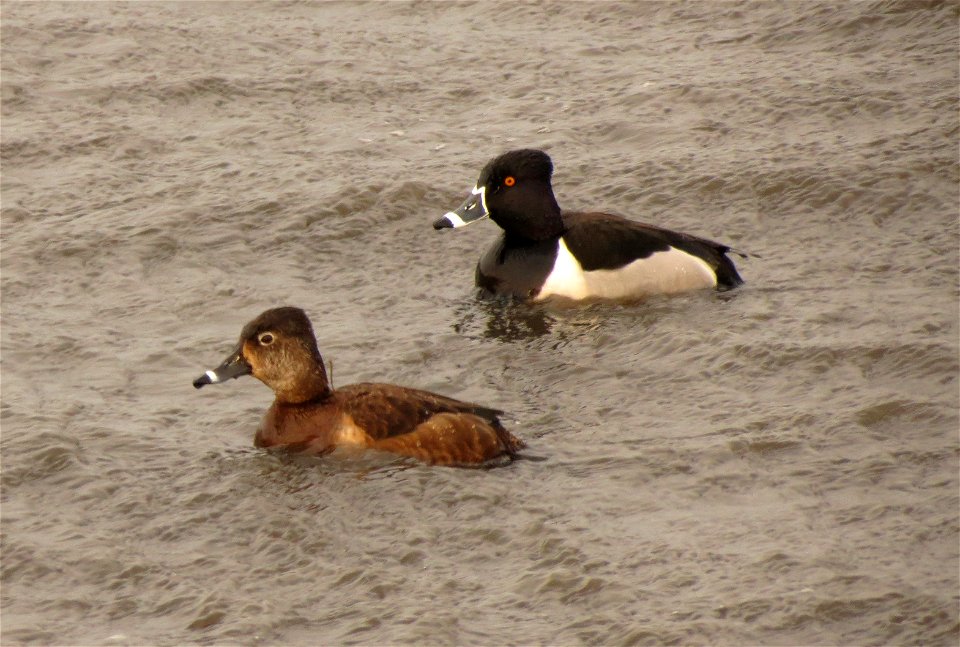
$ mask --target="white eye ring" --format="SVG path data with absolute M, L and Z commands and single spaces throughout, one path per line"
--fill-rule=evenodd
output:
M 275 335 L 269 332 L 265 332 L 258 335 L 258 342 L 263 346 L 268 346 L 272 344 L 275 340 Z

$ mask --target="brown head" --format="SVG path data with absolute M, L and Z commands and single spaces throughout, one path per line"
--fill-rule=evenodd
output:
M 243 327 L 237 346 L 219 367 L 207 371 L 193 382 L 196 388 L 249 374 L 254 376 L 273 390 L 279 403 L 300 403 L 315 400 L 329 395 L 332 390 L 329 384 L 310 321 L 302 309 L 291 307 L 282 307 L 265 311 Z

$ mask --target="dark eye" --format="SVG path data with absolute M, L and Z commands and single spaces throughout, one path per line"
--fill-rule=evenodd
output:
M 511 187 L 515 185 L 516 181 L 514 177 L 512 176 L 508 176 L 504 179 L 503 184 L 507 187 Z
M 275 339 L 275 337 L 272 333 L 266 332 L 259 334 L 258 339 L 259 343 L 263 346 L 267 346 L 273 343 Z

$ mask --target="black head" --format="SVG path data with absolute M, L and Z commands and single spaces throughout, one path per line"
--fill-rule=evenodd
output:
M 544 151 L 529 149 L 508 151 L 490 161 L 483 169 L 470 197 L 457 209 L 448 213 L 433 224 L 436 229 L 463 226 L 489 215 L 511 238 L 532 241 L 541 241 L 560 236 L 563 232 L 562 214 L 552 191 L 551 180 L 553 166 L 549 156 Z
M 553 167 L 550 157 L 541 150 L 522 149 L 504 153 L 487 164 L 481 173 L 478 186 L 484 188 L 486 204 L 491 217 L 509 236 L 536 241 L 559 236 L 563 231 L 561 212 L 553 193 L 551 182 Z
M 487 163 L 481 172 L 477 186 L 492 189 L 503 185 L 504 180 L 508 177 L 512 177 L 517 180 L 546 182 L 549 186 L 553 171 L 553 165 L 549 156 L 544 151 L 533 149 L 521 149 L 504 153 Z

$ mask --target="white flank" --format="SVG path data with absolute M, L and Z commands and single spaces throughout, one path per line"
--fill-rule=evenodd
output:
M 569 250 L 564 240 L 559 238 L 557 257 L 550 273 L 547 277 L 536 299 L 540 300 L 555 296 L 565 297 L 571 299 L 583 299 L 588 296 L 585 275 L 580 264 Z
M 716 276 L 708 264 L 698 257 L 674 248 L 635 261 L 623 267 L 613 270 L 600 270 L 585 272 L 561 238 L 555 264 L 536 300 L 559 297 L 575 300 L 592 299 L 632 299 L 661 294 L 670 294 L 716 286 Z

